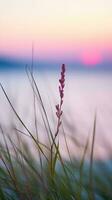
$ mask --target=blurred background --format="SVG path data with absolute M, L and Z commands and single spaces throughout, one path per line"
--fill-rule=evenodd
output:
M 31 67 L 33 59 L 34 75 L 37 82 L 48 113 L 49 113 L 51 122 L 53 121 L 52 113 L 55 121 L 55 105 L 59 101 L 58 86 L 58 81 L 60 74 L 60 68 L 62 63 L 65 63 L 66 67 L 66 79 L 65 96 L 63 110 L 63 119 L 71 135 L 77 135 L 81 142 L 83 137 L 92 132 L 95 113 L 97 113 L 96 140 L 95 157 L 99 159 L 104 159 L 111 156 L 111 151 L 112 111 L 112 0 L 57 0 L 5 0 L 0 2 L 0 81 L 4 87 L 13 104 L 22 118 L 29 127 L 32 128 L 33 114 L 33 105 L 32 101 L 33 97 L 32 91 L 25 70 L 26 65 Z M 6 126 L 8 126 L 13 117 L 11 110 L 3 94 L 2 90 L 0 90 L 0 121 Z

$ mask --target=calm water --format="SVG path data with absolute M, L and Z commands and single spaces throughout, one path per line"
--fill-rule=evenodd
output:
M 75 138 L 80 142 L 81 146 L 85 145 L 86 140 L 88 135 L 92 134 L 93 125 L 95 113 L 97 118 L 96 128 L 96 132 L 95 153 L 94 151 L 95 158 L 99 158 L 102 159 L 106 157 L 111 156 L 112 136 L 112 74 L 106 73 L 89 74 L 85 73 L 67 72 L 66 77 L 66 82 L 64 102 L 63 109 L 63 118 L 64 128 L 67 135 L 67 140 L 71 151 L 73 155 L 77 155 L 78 150 L 75 150 L 80 147 L 76 145 L 74 149 L 74 142 L 73 138 Z M 21 117 L 29 128 L 34 131 L 34 114 L 33 93 L 29 82 L 25 72 L 17 74 L 18 73 L 3 73 L 3 71 L 0 75 L 0 81 L 3 85 L 14 106 Z M 35 78 L 44 102 L 44 104 L 48 114 L 51 127 L 54 133 L 56 129 L 55 105 L 59 102 L 58 85 L 59 73 L 36 73 Z M 0 121 L 3 126 L 7 128 L 11 125 L 12 121 L 16 124 L 16 126 L 22 129 L 20 124 L 15 117 L 6 99 L 3 94 L 2 90 L 0 88 Z M 37 117 L 39 133 L 40 140 L 46 139 L 46 137 L 40 112 L 40 107 L 38 102 L 37 105 Z M 61 148 L 64 149 L 65 145 L 62 134 L 60 133 Z M 66 151 L 63 152 L 64 156 L 66 156 Z

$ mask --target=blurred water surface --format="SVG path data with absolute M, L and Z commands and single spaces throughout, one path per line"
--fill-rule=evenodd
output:
M 66 83 L 64 100 L 63 109 L 63 124 L 70 150 L 74 156 L 77 155 L 77 147 L 74 148 L 73 138 L 77 137 L 77 140 L 84 146 L 87 139 L 88 134 L 92 134 L 94 119 L 96 114 L 96 136 L 94 153 L 94 157 L 99 159 L 103 159 L 107 158 L 111 156 L 111 150 L 112 142 L 111 138 L 112 126 L 112 73 L 79 73 L 74 71 L 70 72 L 67 71 L 66 76 Z M 10 99 L 17 112 L 21 118 L 30 130 L 35 132 L 34 115 L 34 94 L 32 90 L 31 85 L 25 72 L 18 72 L 20 73 L 12 72 L 7 73 L 3 71 L 0 75 L 0 80 Z M 58 81 L 61 72 L 35 72 L 34 75 L 36 81 L 42 97 L 52 130 L 55 134 L 57 120 L 55 113 L 55 105 L 59 102 Z M 21 125 L 18 121 L 13 112 L 1 89 L 0 90 L 0 122 L 7 130 L 14 122 L 18 128 L 22 129 Z M 40 109 L 40 105 L 37 99 L 36 105 L 37 119 L 40 140 L 46 139 L 45 128 L 44 130 Z M 62 137 L 60 133 L 61 148 L 65 157 L 66 155 L 66 151 L 63 151 L 65 145 Z M 62 130 L 59 131 L 62 132 Z

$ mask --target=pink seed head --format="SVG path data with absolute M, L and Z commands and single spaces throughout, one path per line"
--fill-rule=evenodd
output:
M 65 73 L 65 64 L 62 64 L 62 72 Z

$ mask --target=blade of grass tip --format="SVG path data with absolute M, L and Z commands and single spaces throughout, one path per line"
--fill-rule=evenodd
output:
M 32 41 L 32 59 L 31 68 L 31 72 L 33 75 L 34 67 L 34 43 Z
M 26 73 L 29 81 L 32 88 L 32 91 L 33 89 L 36 97 L 37 103 L 39 100 L 39 102 L 42 108 L 42 102 L 41 104 L 39 97 L 38 99 L 38 94 L 36 92 L 34 87 L 34 83 L 32 83 L 33 81 L 32 80 L 32 76 L 30 80 L 31 73 L 30 69 L 26 67 Z M 44 123 L 45 128 L 47 132 L 48 137 L 50 145 L 51 145 L 51 142 L 48 128 L 46 124 L 46 122 L 44 118 L 43 111 L 42 113 L 43 107 L 41 111 L 40 106 L 39 108 L 40 110 L 42 119 Z M 30 72 L 30 77 L 29 75 Z
M 90 189 L 89 194 L 89 199 L 91 200 L 95 200 L 95 197 L 93 185 L 93 163 L 94 149 L 95 140 L 96 132 L 96 111 L 95 114 L 93 127 L 92 140 L 91 152 L 90 157 L 90 161 L 89 176 L 89 185 Z
M 84 150 L 81 161 L 79 168 L 79 199 L 83 198 L 81 196 L 83 184 L 83 169 L 85 158 L 89 143 L 89 133 L 88 135 L 85 147 L 84 146 Z
M 35 91 L 33 82 L 32 80 L 32 84 L 33 96 L 33 101 L 34 111 L 34 115 L 35 127 L 37 138 L 38 140 L 38 134 L 37 121 L 37 117 L 36 108 L 35 95 Z M 32 59 L 31 70 L 30 72 L 33 76 L 34 70 L 34 45 L 32 41 Z M 26 69 L 27 71 L 27 68 Z
M 33 91 L 33 103 L 34 109 L 33 107 L 34 111 L 34 118 L 35 128 L 37 139 L 39 139 L 38 128 L 37 121 L 37 117 L 36 106 L 36 102 L 34 88 Z
M 37 91 L 38 96 L 40 100 L 41 105 L 46 119 L 48 126 L 51 137 L 52 138 L 53 138 L 53 134 L 51 130 L 51 129 L 48 118 L 47 113 L 45 109 L 43 101 L 38 87 L 35 80 L 33 75 L 31 74 L 32 79 L 34 83 L 36 91 Z
M 40 108 L 40 110 L 43 121 L 46 129 L 50 145 L 51 145 L 51 142 L 49 132 L 52 133 L 49 122 L 47 114 L 45 109 L 44 106 L 41 96 L 41 95 L 38 88 L 35 80 L 33 75 L 30 70 L 31 69 L 26 68 L 26 70 L 27 76 L 31 85 L 32 89 L 34 89 L 35 94 L 37 101 L 39 100 L 41 107 L 43 111 L 43 114 Z M 46 123 L 44 117 L 45 115 L 46 121 Z M 30 78 L 31 75 L 31 80 Z M 46 124 L 47 121 L 47 126 Z M 47 127 L 48 124 L 48 129 Z M 29 75 L 30 73 L 30 77 Z M 44 116 L 43 115 L 44 112 Z
M 32 84 L 33 98 L 33 102 L 34 116 L 35 129 L 37 138 L 38 141 L 39 139 L 38 128 L 37 123 L 37 119 L 36 104 L 36 99 L 34 85 L 33 81 L 32 80 Z M 41 172 L 42 177 L 43 175 L 43 164 L 40 150 L 39 149 L 38 147 L 38 153 L 40 164 Z M 34 59 L 33 61 L 34 51 L 34 46 L 32 43 L 32 61 L 31 72 L 33 76 L 33 69 L 34 71 L 33 67 L 34 69 L 33 63 Z
M 38 131 L 37 122 L 37 117 L 36 108 L 35 93 L 34 85 L 33 80 L 32 81 L 31 86 L 32 84 L 33 98 L 33 102 L 34 116 L 35 128 L 37 139 L 38 141 L 39 139 Z M 34 45 L 32 41 L 32 59 L 31 70 L 30 72 L 33 76 L 34 68 Z M 38 153 L 40 162 L 41 170 L 41 176 L 43 173 L 42 172 L 43 166 L 41 154 L 39 147 L 38 149 Z M 27 68 L 26 69 L 27 71 Z
M 42 154 L 43 154 L 46 159 L 47 160 L 48 160 L 42 149 L 39 144 L 39 143 L 35 138 L 32 133 L 31 133 L 27 127 L 18 114 L 12 104 L 8 96 L 3 87 L 1 83 L 0 82 L 0 86 L 4 94 L 12 109 L 16 116 L 23 126 L 27 131 L 31 137 L 34 142 L 35 142 L 37 146 L 40 150 Z

